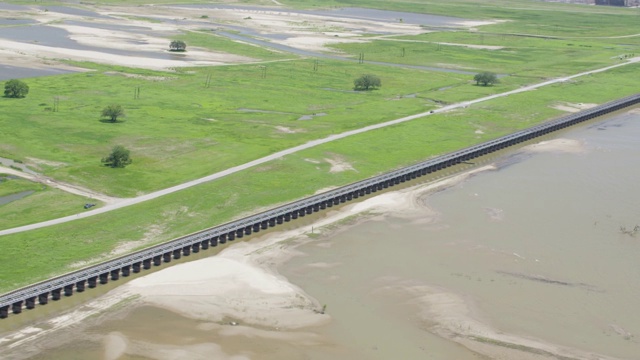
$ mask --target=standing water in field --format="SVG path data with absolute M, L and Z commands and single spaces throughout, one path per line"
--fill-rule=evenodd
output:
M 634 229 L 640 222 L 640 198 L 638 158 L 640 154 L 640 112 L 635 108 L 571 130 L 496 160 L 494 164 L 443 181 L 385 193 L 328 213 L 325 218 L 297 229 L 280 230 L 227 248 L 218 255 L 174 266 L 134 280 L 69 313 L 0 338 L 5 358 L 64 359 L 432 359 L 637 359 L 640 352 L 640 312 L 636 311 L 640 290 L 640 232 Z

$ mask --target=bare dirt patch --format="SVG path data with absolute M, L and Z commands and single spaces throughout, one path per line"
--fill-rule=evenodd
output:
M 535 152 L 559 152 L 579 154 L 587 151 L 584 143 L 578 140 L 568 139 L 564 139 L 555 139 L 547 141 L 542 141 L 536 144 L 529 145 L 523 148 L 524 151 Z
M 123 77 L 139 79 L 158 82 L 159 81 L 164 81 L 176 79 L 175 77 L 163 76 L 148 76 L 136 74 L 125 73 L 114 71 L 110 71 L 103 73 L 106 75 L 110 75 L 123 76 Z
M 559 103 L 552 105 L 552 108 L 563 111 L 570 112 L 572 113 L 591 108 L 598 105 L 599 104 L 585 103 Z
M 31 157 L 27 157 L 26 160 L 27 160 L 26 165 L 37 169 L 41 169 L 40 165 L 48 166 L 54 168 L 58 168 L 63 167 L 69 165 L 63 162 L 59 162 L 48 160 L 35 158 Z
M 276 131 L 280 133 L 292 134 L 300 132 L 303 132 L 300 130 L 294 130 L 288 127 L 282 126 L 275 126 Z
M 503 46 L 480 45 L 468 44 L 456 43 L 440 42 L 437 44 L 452 46 L 457 46 L 470 48 L 474 49 L 495 50 L 500 50 L 504 48 Z
M 6 167 L 0 165 L 0 172 L 20 177 L 32 181 L 40 183 L 74 194 L 98 200 L 108 204 L 116 203 L 123 199 L 113 197 L 73 184 L 66 183 L 58 181 L 40 174 L 24 173 L 26 172 L 19 171 Z
M 323 159 L 331 165 L 330 172 L 331 173 L 336 173 L 350 170 L 355 171 L 356 171 L 350 163 L 342 156 L 335 154 L 330 158 Z

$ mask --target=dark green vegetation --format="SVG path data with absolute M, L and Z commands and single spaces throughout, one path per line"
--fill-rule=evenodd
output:
M 449 1 L 426 5 L 402 1 L 360 1 L 322 2 L 325 6 L 340 5 L 430 12 L 474 19 L 497 19 L 505 22 L 478 27 L 476 31 L 445 31 L 412 36 L 376 38 L 369 43 L 335 45 L 349 54 L 365 53 L 367 60 L 457 68 L 513 74 L 494 86 L 475 86 L 474 76 L 323 60 L 314 72 L 315 61 L 231 41 L 206 32 L 189 32 L 177 37 L 193 46 L 217 49 L 261 60 L 283 60 L 266 63 L 159 72 L 88 64 L 76 64 L 95 70 L 89 73 L 30 79 L 32 91 L 24 101 L 0 100 L 0 130 L 2 134 L 0 156 L 15 159 L 39 158 L 64 164 L 41 169 L 46 175 L 117 196 L 133 196 L 195 179 L 318 138 L 425 111 L 447 104 L 511 90 L 550 77 L 573 74 L 620 62 L 617 54 L 640 53 L 638 37 L 603 38 L 628 34 L 638 26 L 636 10 L 548 4 L 535 1 Z M 233 175 L 148 202 L 87 219 L 0 238 L 0 292 L 71 270 L 73 263 L 82 260 L 104 260 L 121 242 L 133 242 L 140 248 L 206 228 L 260 209 L 309 195 L 321 188 L 342 185 L 518 130 L 564 114 L 552 107 L 560 103 L 600 103 L 638 92 L 637 77 L 640 66 L 635 64 L 563 83 L 343 139 L 308 150 Z M 42 212 L 13 217 L 4 215 L 38 208 L 34 196 L 41 193 L 53 194 L 46 202 L 60 201 L 62 194 L 46 190 L 0 208 L 0 229 L 21 225 L 17 219 L 42 220 Z M 96 161 L 119 144 L 132 151 L 136 162 L 115 172 Z M 94 120 L 106 100 L 123 106 L 132 120 L 111 125 Z M 384 80 L 384 86 L 373 92 L 353 92 L 353 79 L 364 73 L 376 73 Z M 330 172 L 329 158 L 346 160 L 356 171 Z M 314 7 L 316 2 L 280 0 L 290 5 Z M 49 111 L 54 98 L 59 99 L 58 112 Z M 63 208 L 68 213 L 82 205 Z
M 380 78 L 375 75 L 369 74 L 365 74 L 354 80 L 354 90 L 360 91 L 364 90 L 365 91 L 372 89 L 376 89 L 381 86 L 381 82 Z
M 132 160 L 130 156 L 130 151 L 126 149 L 120 145 L 116 145 L 108 156 L 102 159 L 102 163 L 106 166 L 113 168 L 123 168 L 128 165 L 132 163 Z
M 181 40 L 172 40 L 170 44 L 170 51 L 184 52 L 185 51 L 187 46 L 185 42 Z
M 20 80 L 13 79 L 6 82 L 4 88 L 4 96 L 10 98 L 24 98 L 28 94 L 29 90 L 29 86 L 24 82 Z
M 474 81 L 476 81 L 476 85 L 480 85 L 485 86 L 492 85 L 498 82 L 498 78 L 497 78 L 496 74 L 488 72 L 485 72 L 477 74 L 474 77 Z
M 118 104 L 112 104 L 107 106 L 102 110 L 101 115 L 102 117 L 106 117 L 109 118 L 109 122 L 115 123 L 119 117 L 123 117 L 126 115 L 122 106 Z

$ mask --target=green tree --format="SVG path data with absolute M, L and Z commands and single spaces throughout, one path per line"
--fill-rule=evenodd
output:
M 114 168 L 123 168 L 127 165 L 131 164 L 132 160 L 130 157 L 130 151 L 126 149 L 122 145 L 118 145 L 113 147 L 112 151 L 109 156 L 106 157 L 101 160 L 104 165 Z
M 186 51 L 186 44 L 184 41 L 180 40 L 172 40 L 170 44 L 170 51 L 177 51 L 181 52 Z
M 354 90 L 360 91 L 361 90 L 365 90 L 374 89 L 381 86 L 381 82 L 380 78 L 375 75 L 369 74 L 365 74 L 354 80 Z
M 12 79 L 5 83 L 5 88 L 4 93 L 5 97 L 14 98 L 23 98 L 28 94 L 29 90 L 29 86 L 22 81 L 16 79 Z
M 479 73 L 474 76 L 474 80 L 476 81 L 476 85 L 488 86 L 499 82 L 497 77 L 496 74 L 489 72 L 481 72 L 483 73 Z
M 121 105 L 116 104 L 112 104 L 107 106 L 102 110 L 101 115 L 101 116 L 106 117 L 108 117 L 110 122 L 116 122 L 118 117 L 124 117 L 125 115 L 124 110 Z

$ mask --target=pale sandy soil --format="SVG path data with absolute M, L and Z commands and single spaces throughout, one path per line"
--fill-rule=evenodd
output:
M 350 163 L 342 156 L 335 154 L 330 158 L 325 158 L 323 159 L 331 165 L 330 173 L 334 173 L 346 171 L 356 171 Z
M 541 142 L 523 147 L 522 151 L 533 152 L 556 152 L 573 153 L 578 154 L 583 153 L 587 151 L 584 143 L 578 140 L 568 139 L 558 138 L 560 139 L 555 139 Z
M 558 103 L 554 105 L 553 104 L 552 108 L 564 111 L 573 113 L 574 112 L 578 112 L 582 110 L 591 108 L 598 105 L 599 104 L 583 103 Z
M 11 12 L 12 16 L 33 19 L 39 23 L 69 31 L 68 38 L 82 44 L 100 48 L 136 51 L 138 54 L 132 56 L 111 54 L 99 51 L 80 50 L 0 39 L 0 54 L 4 55 L 3 64 L 32 68 L 44 68 L 48 66 L 76 70 L 76 68 L 60 63 L 58 59 L 68 59 L 78 61 L 86 61 L 159 70 L 179 67 L 253 62 L 257 59 L 221 52 L 217 52 L 190 46 L 186 53 L 172 54 L 172 59 L 160 59 L 143 56 L 144 52 L 153 53 L 167 53 L 171 34 L 176 34 L 188 27 L 154 23 L 127 18 L 123 15 L 140 16 L 154 16 L 148 12 L 141 14 L 137 7 L 124 7 L 125 10 L 132 9 L 132 13 L 113 11 L 121 18 L 97 18 L 89 19 L 83 16 L 58 13 L 54 11 L 31 10 L 24 12 Z M 109 30 L 91 27 L 90 23 L 100 23 L 114 25 L 139 26 L 141 30 L 156 30 L 162 36 L 152 36 L 133 31 Z M 63 22 L 65 20 L 89 22 L 89 25 L 70 25 Z M 107 15 L 111 13 L 111 8 L 95 8 L 91 10 Z
M 131 56 L 111 54 L 99 51 L 83 50 L 79 50 L 41 45 L 0 39 L 0 50 L 13 52 L 25 56 L 21 59 L 27 61 L 18 65 L 24 67 L 31 67 L 31 63 L 35 68 L 41 68 L 44 62 L 51 62 L 56 68 L 60 67 L 55 63 L 55 59 L 67 59 L 77 61 L 86 61 L 133 67 L 138 67 L 157 70 L 161 70 L 176 67 L 199 66 L 207 65 L 208 66 L 219 65 L 232 62 L 240 62 L 236 59 L 242 59 L 251 60 L 236 55 L 218 54 L 204 51 L 192 50 L 179 54 L 185 59 L 176 60 L 151 58 L 142 56 Z M 99 41 L 97 41 L 92 45 L 98 45 Z M 95 36 L 99 38 L 100 34 Z M 158 51 L 167 51 L 158 49 Z
M 303 132 L 303 130 L 297 129 L 291 129 L 290 127 L 280 126 L 275 126 L 276 131 L 280 133 L 292 134 L 294 133 Z
M 587 360 L 596 359 L 604 360 L 613 358 L 597 354 L 556 345 L 542 340 L 518 335 L 504 333 L 478 320 L 478 314 L 474 313 L 473 304 L 458 295 L 436 287 L 427 285 L 405 284 L 397 281 L 389 282 L 388 291 L 405 291 L 414 298 L 413 303 L 421 309 L 419 316 L 424 320 L 425 328 L 434 333 L 457 342 L 466 347 L 492 359 L 515 359 L 519 360 L 556 359 L 562 357 Z
M 59 168 L 68 165 L 68 164 L 61 162 L 54 161 L 42 159 L 31 157 L 26 157 L 27 162 L 25 164 L 37 170 L 41 170 L 41 166 L 47 166 L 55 168 Z
M 79 72 L 85 72 L 89 70 L 77 67 L 76 67 L 62 63 L 53 59 L 49 59 L 38 55 L 32 49 L 28 53 L 21 51 L 19 46 L 16 48 L 13 47 L 14 42 L 6 42 L 4 45 L 0 44 L 0 57 L 2 60 L 3 65 L 19 67 L 24 67 L 32 69 L 45 69 L 54 68 L 64 70 Z
M 187 31 L 216 30 L 218 23 L 243 26 L 259 33 L 286 35 L 286 39 L 272 40 L 274 42 L 305 50 L 331 52 L 327 45 L 339 43 L 368 41 L 361 35 L 382 32 L 394 35 L 416 35 L 428 31 L 418 25 L 359 19 L 351 19 L 312 14 L 293 13 L 284 9 L 278 11 L 268 10 L 189 8 L 174 7 L 169 5 L 123 6 L 90 5 L 84 4 L 85 8 L 111 18 L 93 18 L 42 10 L 34 7 L 26 11 L 0 11 L 0 15 L 15 18 L 33 19 L 39 24 L 62 29 L 69 32 L 68 38 L 81 44 L 99 48 L 137 51 L 130 56 L 111 54 L 99 51 L 78 50 L 61 47 L 48 46 L 31 42 L 22 42 L 0 39 L 0 53 L 5 64 L 24 67 L 39 68 L 50 66 L 72 70 L 77 70 L 58 61 L 64 59 L 94 62 L 159 70 L 177 67 L 234 64 L 259 61 L 252 58 L 190 46 L 185 53 L 175 54 L 171 58 L 161 59 L 146 57 L 144 53 L 155 54 L 167 52 L 172 35 Z M 139 27 L 141 31 L 129 30 L 109 30 L 91 26 L 91 24 L 123 25 Z M 492 21 L 462 21 L 452 26 L 469 27 L 490 24 Z M 135 18 L 147 17 L 166 20 L 162 24 Z M 89 22 L 89 25 L 64 23 L 68 21 Z M 189 20 L 178 25 L 174 20 Z
M 114 71 L 108 71 L 103 73 L 106 75 L 123 76 L 123 77 L 140 79 L 149 81 L 153 81 L 157 82 L 162 81 L 167 81 L 171 80 L 176 79 L 176 77 L 166 76 L 148 76 L 137 74 L 132 74 Z M 208 120 L 214 120 L 212 119 L 205 119 Z

